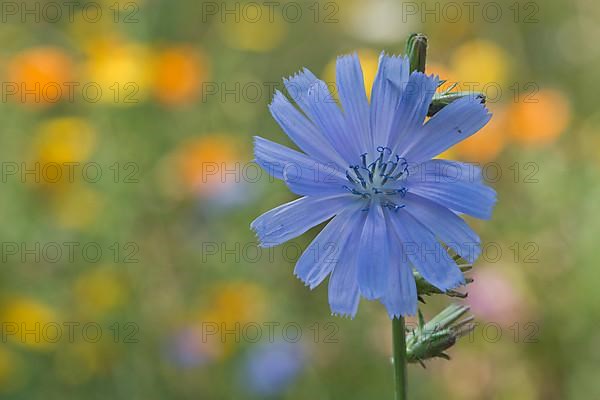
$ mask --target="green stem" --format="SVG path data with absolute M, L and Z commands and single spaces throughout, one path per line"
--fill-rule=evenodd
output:
M 407 373 L 406 350 L 405 323 L 404 317 L 394 318 L 392 321 L 393 351 L 393 360 L 395 376 L 395 400 L 407 400 Z

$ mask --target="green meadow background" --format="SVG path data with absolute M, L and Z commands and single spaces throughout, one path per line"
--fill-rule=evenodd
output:
M 266 109 L 275 89 L 282 89 L 282 79 L 305 67 L 333 83 L 335 56 L 358 51 L 368 89 L 373 83 L 379 52 L 400 53 L 410 32 L 424 32 L 430 37 L 427 71 L 459 85 L 454 89 L 484 91 L 494 118 L 482 132 L 442 156 L 479 163 L 500 198 L 491 221 L 469 221 L 485 242 L 483 255 L 475 265 L 467 300 L 479 326 L 449 351 L 453 361 L 435 360 L 409 368 L 410 392 L 412 399 L 600 399 L 600 363 L 598 238 L 600 234 L 600 116 L 598 112 L 599 6 L 590 0 L 460 2 L 372 0 L 246 2 L 222 1 L 2 1 L 0 8 L 0 136 L 0 399 L 384 399 L 393 396 L 390 322 L 381 304 L 363 301 L 354 321 L 330 316 L 325 284 L 311 292 L 292 273 L 295 261 L 318 229 L 272 250 L 260 250 L 248 225 L 256 216 L 294 197 L 281 182 L 275 182 L 251 164 L 253 134 L 291 145 Z M 422 309 L 427 318 L 437 314 L 451 299 L 430 297 Z

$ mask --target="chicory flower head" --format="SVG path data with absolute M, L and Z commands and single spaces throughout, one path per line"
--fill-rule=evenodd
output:
M 336 67 L 337 90 L 341 108 L 333 98 L 326 84 L 306 69 L 284 81 L 287 91 L 299 110 L 278 90 L 269 108 L 275 119 L 301 152 L 255 136 L 255 160 L 266 171 L 285 182 L 291 191 L 302 197 L 265 213 L 251 223 L 264 247 L 276 246 L 298 236 L 320 223 L 330 220 L 297 262 L 294 274 L 312 289 L 329 276 L 329 303 L 333 314 L 355 317 L 361 297 L 382 302 L 391 318 L 415 314 L 417 310 L 417 291 L 412 268 L 434 286 L 445 292 L 465 283 L 463 274 L 453 259 L 453 252 L 472 263 L 480 254 L 480 239 L 459 215 L 464 214 L 483 219 L 489 219 L 496 200 L 495 191 L 484 184 L 479 169 L 470 164 L 433 158 L 481 129 L 492 117 L 478 96 L 466 96 L 454 101 L 425 122 L 432 98 L 440 82 L 438 77 L 410 71 L 408 57 L 382 55 L 369 102 L 366 93 L 359 59 L 356 54 L 338 57 Z

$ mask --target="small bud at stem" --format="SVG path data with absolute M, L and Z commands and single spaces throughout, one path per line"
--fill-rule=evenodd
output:
M 425 72 L 426 57 L 427 51 L 427 38 L 424 34 L 418 33 L 414 33 L 408 38 L 405 53 L 409 57 L 410 63 L 410 71 L 413 72 L 414 71 Z

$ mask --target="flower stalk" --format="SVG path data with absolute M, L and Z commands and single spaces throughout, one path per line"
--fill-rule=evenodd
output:
M 407 394 L 407 371 L 406 336 L 405 321 L 403 317 L 397 317 L 392 320 L 393 352 L 393 361 L 395 376 L 395 400 L 404 400 L 408 399 Z

